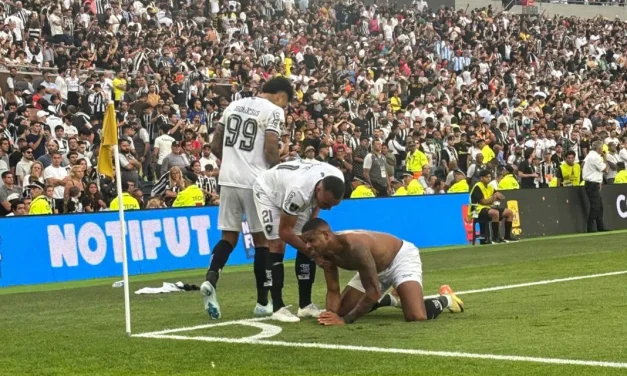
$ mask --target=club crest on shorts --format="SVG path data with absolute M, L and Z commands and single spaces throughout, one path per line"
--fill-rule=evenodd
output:
M 265 228 L 265 230 L 267 234 L 271 234 L 273 229 L 273 226 L 271 225 L 266 225 Z

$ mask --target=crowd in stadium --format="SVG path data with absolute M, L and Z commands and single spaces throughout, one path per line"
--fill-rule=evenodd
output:
M 348 197 L 361 197 L 468 192 L 484 170 L 490 170 L 494 186 L 500 190 L 581 185 L 583 164 L 595 140 L 602 143 L 602 156 L 609 166 L 603 183 L 627 183 L 627 124 L 625 24 L 619 20 L 527 17 L 484 9 L 473 10 L 429 9 L 426 1 L 417 1 L 410 7 L 367 5 L 351 0 L 316 2 L 307 0 L 159 2 L 139 1 L 4 1 L 0 2 L 0 70 L 9 72 L 0 101 L 0 216 L 42 213 L 30 206 L 39 197 L 54 213 L 106 211 L 115 195 L 115 183 L 99 175 L 96 168 L 103 118 L 108 101 L 115 101 L 119 131 L 124 198 L 141 209 L 189 204 L 180 194 L 190 187 L 202 190 L 207 205 L 219 204 L 219 160 L 211 151 L 211 139 L 222 112 L 231 101 L 257 94 L 267 79 L 281 75 L 294 82 L 296 96 L 286 110 L 286 123 L 281 138 L 281 160 L 315 159 L 331 163 L 344 171 Z

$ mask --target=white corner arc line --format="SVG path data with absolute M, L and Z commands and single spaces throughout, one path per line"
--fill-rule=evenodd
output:
M 303 343 L 279 341 L 257 340 L 246 338 L 240 339 L 213 337 L 190 337 L 178 335 L 160 335 L 147 333 L 134 336 L 137 337 L 164 339 L 193 340 L 209 342 L 218 342 L 234 344 L 247 344 L 273 346 L 287 347 L 310 348 L 330 350 L 340 350 L 411 355 L 474 359 L 507 361 L 580 366 L 627 369 L 627 363 L 603 361 L 598 361 L 552 358 L 506 355 L 469 353 L 463 352 L 436 351 L 426 350 L 372 347 L 347 345 L 340 345 L 316 343 Z
M 206 324 L 189 327 L 185 327 L 172 329 L 166 329 L 159 331 L 136 334 L 131 336 L 137 337 L 141 337 L 149 334 L 152 335 L 160 335 L 190 331 L 225 326 L 241 324 L 244 325 L 251 323 L 268 320 L 271 318 L 269 317 L 260 317 L 262 318 L 257 318 L 237 320 L 221 322 L 210 324 Z
M 627 269 L 622 271 L 619 271 L 604 273 L 571 277 L 547 280 L 532 282 L 508 285 L 497 286 L 479 289 L 454 292 L 458 295 L 464 295 L 504 290 L 536 286 L 574 281 L 611 276 L 623 275 L 627 274 Z M 424 298 L 434 298 L 440 295 L 428 295 Z

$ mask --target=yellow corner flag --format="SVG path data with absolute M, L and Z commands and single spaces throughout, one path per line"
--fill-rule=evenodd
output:
M 114 146 L 116 146 L 118 142 L 118 133 L 114 103 L 112 102 L 108 104 L 104 116 L 102 132 L 102 137 L 97 167 L 99 173 L 110 177 L 115 178 L 114 170 L 112 162 L 113 158 L 112 150 Z

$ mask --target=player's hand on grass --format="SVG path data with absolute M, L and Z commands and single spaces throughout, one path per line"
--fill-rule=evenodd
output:
M 342 317 L 338 316 L 336 313 L 328 311 L 324 311 L 326 312 L 321 313 L 318 319 L 318 321 L 320 325 L 329 326 L 336 326 L 345 325 L 345 323 Z

